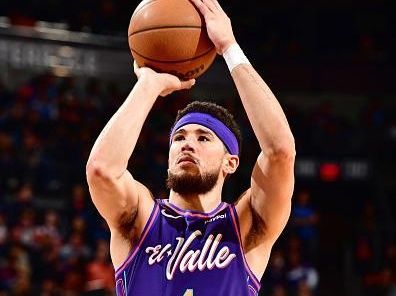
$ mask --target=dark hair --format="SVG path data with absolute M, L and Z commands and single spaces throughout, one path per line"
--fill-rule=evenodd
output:
M 185 115 L 192 112 L 198 112 L 205 113 L 211 115 L 219 120 L 223 123 L 233 132 L 236 137 L 238 143 L 239 149 L 239 155 L 241 154 L 242 146 L 242 137 L 241 132 L 239 126 L 234 119 L 233 115 L 225 108 L 215 103 L 203 101 L 193 101 L 187 105 L 184 109 L 178 111 L 173 127 L 178 121 L 181 118 Z

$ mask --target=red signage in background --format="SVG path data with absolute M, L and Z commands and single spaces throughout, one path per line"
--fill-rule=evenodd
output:
M 319 172 L 321 180 L 327 182 L 331 182 L 335 181 L 339 179 L 341 174 L 341 168 L 339 164 L 337 163 L 331 163 L 327 162 L 329 163 L 324 163 L 320 165 Z

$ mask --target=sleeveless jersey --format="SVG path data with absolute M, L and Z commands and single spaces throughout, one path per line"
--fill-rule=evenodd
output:
M 234 206 L 226 203 L 221 203 L 216 209 L 209 213 L 181 209 L 172 204 L 167 200 L 156 200 L 153 210 L 139 240 L 132 249 L 124 263 L 116 271 L 116 290 L 117 296 L 256 296 L 260 288 L 260 283 L 249 268 L 245 259 L 241 243 L 237 213 Z

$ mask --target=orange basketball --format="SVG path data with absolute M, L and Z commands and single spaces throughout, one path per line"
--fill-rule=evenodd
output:
M 147 66 L 159 72 L 164 72 L 173 74 L 184 80 L 197 77 L 203 74 L 209 67 L 212 63 L 216 55 L 215 46 L 208 37 L 203 17 L 189 0 L 144 0 L 138 6 L 132 15 L 128 31 L 128 38 L 130 49 L 134 58 L 139 66 Z

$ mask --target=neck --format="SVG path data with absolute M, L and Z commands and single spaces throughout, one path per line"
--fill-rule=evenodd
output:
M 214 188 L 211 191 L 204 194 L 187 194 L 189 195 L 184 194 L 182 195 L 172 190 L 170 192 L 169 198 L 169 202 L 177 206 L 182 209 L 187 210 L 193 210 L 208 213 L 215 209 L 221 202 L 222 186 L 224 185 L 222 184 L 216 184 Z

